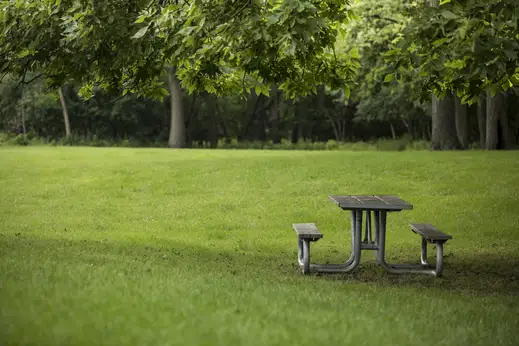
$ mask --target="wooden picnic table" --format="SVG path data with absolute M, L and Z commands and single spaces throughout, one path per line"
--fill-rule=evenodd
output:
M 293 224 L 294 229 L 298 235 L 298 262 L 305 274 L 311 270 L 318 272 L 336 272 L 347 273 L 357 268 L 360 262 L 362 249 L 376 251 L 376 262 L 388 272 L 396 274 L 411 273 L 431 274 L 437 276 L 441 275 L 443 268 L 443 244 L 452 237 L 440 231 L 430 224 L 411 224 L 411 230 L 422 236 L 421 257 L 420 264 L 390 264 L 385 261 L 387 214 L 391 212 L 398 212 L 404 210 L 412 210 L 414 206 L 395 195 L 332 195 L 328 198 L 344 211 L 351 211 L 351 229 L 352 249 L 350 257 L 344 264 L 310 264 L 310 242 L 319 241 L 323 236 L 313 223 Z M 436 245 L 436 267 L 432 268 L 427 259 L 427 243 L 432 243 Z M 364 224 L 364 238 L 361 237 Z

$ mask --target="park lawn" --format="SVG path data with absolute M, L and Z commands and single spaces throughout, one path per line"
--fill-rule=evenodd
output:
M 0 158 L 0 345 L 419 345 L 519 345 L 519 152 L 458 152 L 232 151 L 47 147 L 1 147 Z M 413 210 L 388 215 L 388 260 L 395 262 L 416 261 L 419 257 L 419 237 L 409 230 L 408 222 L 431 222 L 454 238 L 446 244 L 444 277 L 390 275 L 374 264 L 374 254 L 364 252 L 360 267 L 352 273 L 302 276 L 296 265 L 296 236 L 290 225 L 295 222 L 316 222 L 325 237 L 312 247 L 312 262 L 342 262 L 349 256 L 349 216 L 327 199 L 328 194 L 395 194 L 415 205 Z

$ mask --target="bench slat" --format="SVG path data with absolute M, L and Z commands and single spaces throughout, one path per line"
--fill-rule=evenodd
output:
M 299 223 L 297 224 L 293 224 L 294 231 L 297 233 L 300 238 L 307 239 L 319 239 L 323 237 L 323 234 L 319 232 L 319 231 L 314 223 Z
M 428 240 L 445 240 L 452 239 L 452 236 L 444 233 L 439 230 L 432 225 L 430 224 L 423 224 L 411 223 L 410 226 L 413 232 L 420 234 L 422 237 Z

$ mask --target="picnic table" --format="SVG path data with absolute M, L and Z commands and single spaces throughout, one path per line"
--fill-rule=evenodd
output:
M 351 230 L 352 248 L 350 258 L 343 264 L 310 264 L 310 243 L 318 241 L 323 236 L 314 223 L 301 223 L 293 224 L 293 228 L 298 235 L 298 262 L 305 275 L 311 271 L 327 273 L 339 272 L 344 273 L 350 272 L 357 268 L 360 263 L 362 250 L 376 251 L 376 262 L 389 273 L 397 274 L 414 273 L 441 276 L 443 269 L 443 245 L 451 236 L 442 232 L 432 225 L 423 223 L 410 223 L 411 230 L 421 236 L 421 249 L 420 264 L 388 264 L 385 259 L 387 215 L 391 212 L 399 212 L 403 210 L 412 210 L 414 206 L 395 195 L 332 195 L 328 198 L 344 211 L 350 211 L 351 217 Z M 427 243 L 436 245 L 436 264 L 434 268 L 427 260 Z M 364 239 L 363 234 L 364 225 Z

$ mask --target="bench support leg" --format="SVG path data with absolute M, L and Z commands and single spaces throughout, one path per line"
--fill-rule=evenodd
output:
M 425 266 L 430 266 L 430 265 L 427 259 L 427 243 L 426 239 L 422 237 L 421 242 L 421 264 Z
M 442 275 L 443 267 L 443 242 L 437 242 L 435 243 L 436 247 L 436 263 L 435 274 L 438 278 L 439 277 Z
M 309 273 L 310 269 L 310 240 L 308 239 L 304 239 L 298 238 L 298 262 L 301 267 L 302 267 L 303 273 L 304 274 L 305 274 Z

